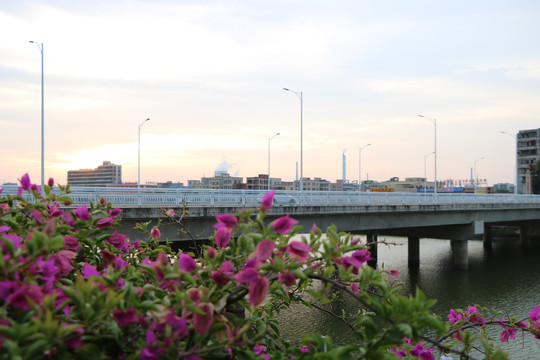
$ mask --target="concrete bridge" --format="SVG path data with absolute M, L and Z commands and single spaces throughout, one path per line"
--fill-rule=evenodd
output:
M 519 227 L 522 246 L 527 246 L 540 227 L 540 196 L 531 195 L 459 194 L 374 193 L 342 192 L 277 192 L 275 197 L 277 204 L 270 209 L 266 219 L 270 221 L 287 214 L 299 221 L 307 232 L 314 223 L 323 230 L 335 223 L 339 231 L 368 235 L 368 242 L 375 242 L 378 235 L 408 237 L 409 266 L 417 266 L 419 262 L 420 238 L 451 239 L 455 266 L 460 269 L 468 269 L 468 240 L 483 234 L 485 244 L 490 245 L 492 226 L 510 226 Z M 202 241 L 213 235 L 216 214 L 235 213 L 248 209 L 258 207 L 264 192 L 241 190 L 188 190 L 89 188 L 76 188 L 70 195 L 76 204 L 87 203 L 91 200 L 96 202 L 102 197 L 124 210 L 122 214 L 122 231 L 134 239 L 142 235 L 132 229 L 136 222 L 155 221 L 166 218 L 159 209 L 174 209 L 177 213 L 187 209 L 190 215 L 184 217 L 183 222 L 193 236 Z M 163 237 L 175 242 L 192 241 L 187 235 L 181 232 L 178 225 L 164 221 L 160 227 Z M 372 257 L 377 255 L 377 245 L 371 247 Z

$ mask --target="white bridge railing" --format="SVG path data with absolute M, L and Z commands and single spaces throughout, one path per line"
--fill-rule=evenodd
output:
M 368 193 L 324 191 L 304 191 L 303 196 L 297 191 L 277 191 L 274 198 L 276 206 L 388 206 L 427 205 L 458 205 L 462 206 L 475 205 L 503 204 L 540 207 L 540 196 L 535 195 L 443 193 L 434 194 L 410 193 Z M 72 187 L 69 196 L 73 201 L 75 206 L 91 202 L 96 202 L 103 198 L 118 207 L 180 207 L 184 204 L 190 206 L 222 207 L 226 206 L 239 207 L 255 207 L 259 205 L 266 191 L 242 190 L 176 189 L 151 189 L 92 187 Z M 13 195 L 17 193 L 18 187 L 13 185 L 4 185 L 2 195 Z M 24 191 L 23 196 L 29 200 L 33 197 Z M 58 189 L 52 190 L 58 194 Z

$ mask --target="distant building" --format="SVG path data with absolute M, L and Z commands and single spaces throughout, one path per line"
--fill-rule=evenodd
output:
M 246 189 L 249 190 L 268 190 L 269 186 L 269 176 L 266 174 L 260 174 L 256 177 L 247 177 L 246 180 Z
M 497 183 L 499 184 L 494 184 L 493 188 L 493 192 L 496 193 L 513 193 L 515 189 L 514 188 L 514 184 L 508 183 Z
M 95 169 L 91 169 L 69 170 L 67 176 L 67 183 L 73 186 L 105 186 L 118 184 L 122 183 L 122 166 L 113 164 L 109 161 L 103 161 L 103 164 L 99 166 Z
M 529 130 L 520 130 L 517 135 L 516 139 L 517 143 L 517 163 L 518 193 L 522 194 L 526 193 L 526 177 L 527 167 L 529 167 L 540 159 L 540 129 L 533 129 Z
M 326 180 L 319 178 L 314 178 L 313 180 L 308 177 L 304 177 L 303 179 L 302 186 L 304 191 L 330 191 L 330 182 Z M 300 180 L 295 180 L 294 185 L 295 183 L 295 190 L 300 190 Z

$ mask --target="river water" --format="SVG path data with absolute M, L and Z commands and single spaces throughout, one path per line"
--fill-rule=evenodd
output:
M 405 238 L 393 237 L 379 237 L 379 241 L 384 240 L 395 245 L 379 245 L 378 268 L 399 270 L 401 276 L 390 278 L 403 284 L 403 295 L 411 294 L 417 286 L 425 293 L 428 298 L 438 299 L 433 311 L 445 320 L 450 308 L 465 308 L 475 304 L 499 310 L 506 310 L 511 314 L 525 319 L 535 305 L 540 305 L 540 246 L 536 245 L 525 250 L 521 248 L 519 239 L 494 239 L 490 249 L 485 249 L 481 241 L 469 241 L 469 270 L 454 269 L 450 241 L 435 239 L 420 239 L 420 266 L 415 269 L 409 269 L 407 262 L 407 242 Z M 300 334 L 315 333 L 331 336 L 335 344 L 346 344 L 351 342 L 353 338 L 350 329 L 332 317 L 319 311 L 295 307 L 280 315 L 282 335 L 289 338 L 298 338 Z M 510 359 L 540 359 L 540 341 L 529 335 L 519 336 L 505 344 L 497 341 L 506 351 L 510 351 Z M 341 301 L 331 305 L 336 310 L 343 308 L 349 312 L 356 312 L 357 306 L 346 294 Z M 497 327 L 492 334 L 498 339 L 500 332 Z

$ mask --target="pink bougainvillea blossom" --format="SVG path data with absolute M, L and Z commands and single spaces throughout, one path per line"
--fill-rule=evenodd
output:
M 265 277 L 261 277 L 256 280 L 250 283 L 249 292 L 249 302 L 251 306 L 257 306 L 263 302 L 266 296 L 269 284 L 269 279 Z
M 87 263 L 85 263 L 82 268 L 81 270 L 84 278 L 86 279 L 93 276 L 97 276 L 100 277 L 101 275 L 102 274 L 98 271 L 97 271 L 96 267 Z
M 289 232 L 292 228 L 294 225 L 298 224 L 298 221 L 294 219 L 290 218 L 289 214 L 286 215 L 277 219 L 273 222 L 273 228 L 277 233 L 281 234 L 285 234 Z
M 22 188 L 22 189 L 26 191 L 30 189 L 31 187 L 31 183 L 30 178 L 27 172 L 21 177 L 20 181 Z
M 257 280 L 259 276 L 258 270 L 254 268 L 250 267 L 251 268 L 245 268 L 238 272 L 235 277 L 238 282 L 241 283 L 250 283 Z
M 390 275 L 393 276 L 400 276 L 399 270 L 390 270 Z
M 17 289 L 8 297 L 7 301 L 11 306 L 15 308 L 19 308 L 25 310 L 31 310 L 31 303 L 40 304 L 42 303 L 44 296 L 41 286 L 33 284 L 29 285 L 22 285 Z
M 255 259 L 258 261 L 265 261 L 269 258 L 270 258 L 272 254 L 275 247 L 275 243 L 271 241 L 267 240 L 263 240 L 256 246 L 255 253 Z
M 226 227 L 221 227 L 217 229 L 215 236 L 216 245 L 219 247 L 226 247 L 229 243 L 231 239 L 232 234 L 232 230 Z
M 74 210 L 75 215 L 77 218 L 78 219 L 84 221 L 88 221 L 91 219 L 91 215 L 87 208 L 87 206 L 85 203 L 84 205 L 79 207 Z
M 155 227 L 153 228 L 152 228 L 150 236 L 153 238 L 158 239 L 161 237 L 161 233 L 159 229 L 160 228 Z
M 220 271 L 219 270 L 215 270 L 209 275 L 212 280 L 219 286 L 222 287 L 228 284 L 230 280 L 231 279 Z
M 233 229 L 235 228 L 237 224 L 237 220 L 236 216 L 229 214 L 219 214 L 214 217 L 218 220 L 218 223 L 214 225 L 214 228 L 218 229 L 222 227 L 225 227 L 229 229 Z
M 111 217 L 105 217 L 98 220 L 96 224 L 99 229 L 104 229 L 109 227 L 113 225 L 114 223 L 114 219 Z
M 133 323 L 138 322 L 138 316 L 137 316 L 135 308 L 130 308 L 126 310 L 125 311 L 120 309 L 118 309 L 113 311 L 113 317 L 114 319 L 119 325 L 124 326 L 128 326 L 132 324 Z
M 71 236 L 67 235 L 65 235 L 64 238 L 64 247 L 68 250 L 70 250 L 76 252 L 80 250 L 81 248 L 77 239 Z
M 287 251 L 289 254 L 291 258 L 296 258 L 299 263 L 306 263 L 306 261 L 309 256 L 309 252 L 313 251 L 312 250 L 311 247 L 307 244 L 303 242 L 299 241 L 291 241 L 287 246 Z
M 46 184 L 50 187 L 53 187 L 54 185 L 54 180 L 52 177 L 48 179 L 48 183 Z
M 213 247 L 209 247 L 206 251 L 206 256 L 207 254 L 208 258 L 212 259 L 216 257 L 217 256 L 217 252 Z
M 214 304 L 206 302 L 202 303 L 198 306 L 203 312 L 204 310 L 204 314 L 195 313 L 193 316 L 193 323 L 194 329 L 202 335 L 206 334 L 210 329 L 213 323 Z
M 449 314 L 448 315 L 448 319 L 450 323 L 450 324 L 454 324 L 459 321 L 462 320 L 463 316 L 455 311 L 454 309 L 451 309 Z
M 287 287 L 288 287 L 292 286 L 295 282 L 296 278 L 289 270 L 285 270 L 285 271 L 279 274 L 278 277 L 278 281 Z
M 36 223 L 40 225 L 43 224 L 43 223 L 45 219 L 43 215 L 39 210 L 36 209 L 35 208 L 31 214 L 31 216 L 36 222 Z
M 107 243 L 111 244 L 113 247 L 123 252 L 126 252 L 129 246 L 129 240 L 127 240 L 127 236 L 123 234 L 119 233 L 118 233 L 116 229 L 115 232 L 107 239 Z
M 354 282 L 350 284 L 350 290 L 354 293 L 358 293 L 359 289 L 359 287 L 358 283 Z
M 529 319 L 534 322 L 538 322 L 540 319 L 540 306 L 535 306 L 531 311 L 529 315 Z
M 180 253 L 179 255 L 178 264 L 178 268 L 187 272 L 192 272 L 196 269 L 197 265 L 196 261 L 190 256 L 184 253 Z
M 265 211 L 270 209 L 271 208 L 273 204 L 275 191 L 269 191 L 271 192 L 267 192 L 263 197 L 261 203 L 261 209 Z
M 114 218 L 119 215 L 119 214 L 123 212 L 123 210 L 119 208 L 114 208 L 109 211 L 109 216 L 113 218 Z

